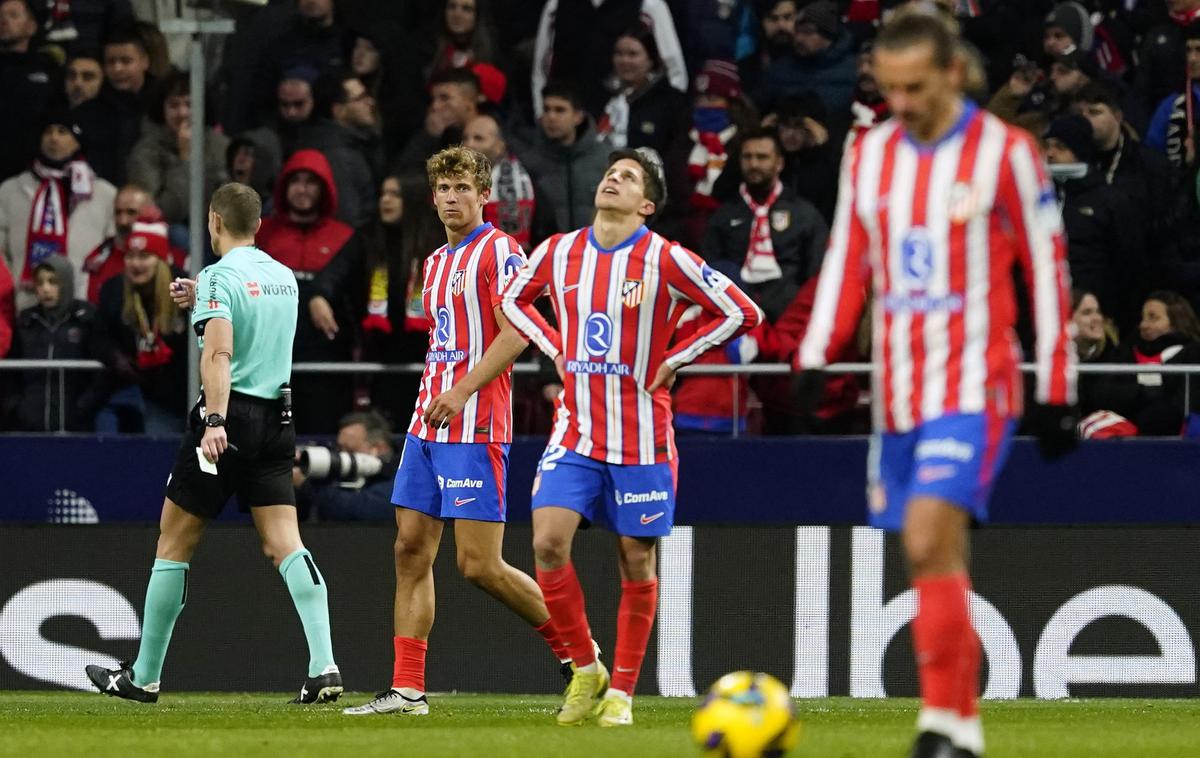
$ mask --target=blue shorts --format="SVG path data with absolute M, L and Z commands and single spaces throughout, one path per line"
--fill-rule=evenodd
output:
M 601 521 L 618 535 L 634 537 L 659 537 L 669 535 L 673 526 L 676 490 L 676 467 L 674 462 L 643 465 L 627 465 L 611 464 L 589 458 L 557 445 L 547 447 L 539 463 L 533 486 L 532 510 L 544 507 L 562 507 L 579 513 L 587 523 Z
M 1015 420 L 981 414 L 955 414 L 931 420 L 906 433 L 882 433 L 873 437 L 869 454 L 868 501 L 871 525 L 898 532 L 903 526 L 907 502 L 917 496 L 931 496 L 945 500 L 965 510 L 980 522 L 987 521 L 987 505 L 995 479 L 1009 452 L 1016 425 Z
M 504 522 L 506 517 L 506 480 L 510 445 L 502 443 L 447 443 L 429 442 L 408 433 L 397 472 L 391 500 L 395 506 L 414 510 L 438 519 L 462 519 L 492 522 Z

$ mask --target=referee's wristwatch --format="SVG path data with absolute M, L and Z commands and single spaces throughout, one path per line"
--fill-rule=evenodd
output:
M 226 421 L 225 417 L 218 413 L 211 413 L 205 417 L 204 422 L 206 427 L 223 427 L 226 425 Z

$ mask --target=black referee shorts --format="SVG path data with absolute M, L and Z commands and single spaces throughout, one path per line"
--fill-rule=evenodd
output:
M 197 450 L 205 430 L 198 403 L 189 415 L 188 429 L 183 438 L 166 490 L 166 496 L 186 511 L 201 518 L 212 519 L 220 513 L 231 496 L 237 494 L 240 509 L 282 504 L 295 506 L 295 492 L 292 479 L 295 453 L 295 426 L 281 424 L 280 400 L 267 400 L 231 391 L 226 419 L 227 439 L 239 449 L 228 448 L 219 458 L 216 475 L 201 471 Z

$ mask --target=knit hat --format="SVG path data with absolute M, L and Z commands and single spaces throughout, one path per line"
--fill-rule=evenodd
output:
M 1055 27 L 1062 29 L 1081 51 L 1090 51 L 1093 45 L 1094 35 L 1094 26 L 1086 9 L 1081 5 L 1075 2 L 1064 2 L 1055 6 L 1053 10 L 1047 15 L 1044 26 L 1048 28 Z
M 841 23 L 837 5 L 829 0 L 817 0 L 803 8 L 797 13 L 795 21 L 796 25 L 811 24 L 820 35 L 830 40 L 835 40 L 838 36 Z
M 741 95 L 741 84 L 737 66 L 730 61 L 718 60 L 708 60 L 704 64 L 700 72 L 695 78 L 695 90 L 696 94 L 719 96 L 727 98 L 735 98 Z
M 1051 123 L 1044 135 L 1045 140 L 1056 139 L 1061 142 L 1072 151 L 1079 162 L 1090 164 L 1095 160 L 1095 151 L 1093 131 L 1091 124 L 1085 116 L 1075 114 L 1060 117 Z
M 49 109 L 43 118 L 42 133 L 52 125 L 61 125 L 71 132 L 82 149 L 86 148 L 83 130 L 72 112 L 66 106 L 56 106 Z
M 140 215 L 127 239 L 127 249 L 131 252 L 146 252 L 166 261 L 169 254 L 169 248 L 166 223 L 159 221 L 146 221 Z
M 496 67 L 487 63 L 476 63 L 470 68 L 478 79 L 480 90 L 486 100 L 493 105 L 499 105 L 503 99 L 507 88 L 507 77 Z

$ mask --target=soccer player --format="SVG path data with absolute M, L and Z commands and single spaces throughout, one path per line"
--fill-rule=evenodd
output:
M 201 270 L 197 281 L 176 280 L 172 298 L 183 307 L 193 307 L 191 322 L 201 344 L 200 369 L 203 393 L 192 414 L 167 485 L 160 523 L 160 535 L 146 596 L 141 641 L 136 661 L 113 670 L 90 664 L 85 671 L 94 685 L 107 695 L 144 702 L 157 702 L 160 676 L 173 629 L 186 601 L 189 563 L 209 520 L 218 515 L 232 494 L 237 493 L 241 506 L 250 510 L 266 555 L 280 571 L 300 616 L 309 647 L 308 675 L 294 703 L 305 704 L 336 700 L 343 690 L 341 675 L 333 660 L 326 583 L 300 539 L 291 474 L 295 455 L 295 435 L 289 402 L 284 394 L 291 371 L 299 292 L 293 272 L 253 245 L 260 224 L 261 200 L 252 188 L 234 182 L 220 187 L 212 196 L 207 220 L 212 249 L 220 261 Z
M 666 200 L 661 165 L 651 151 L 619 150 L 610 155 L 609 164 L 595 194 L 596 217 L 591 227 L 553 236 L 539 246 L 505 292 L 502 309 L 512 324 L 556 362 L 564 387 L 552 436 L 537 469 L 532 502 L 537 579 L 558 632 L 577 666 L 556 721 L 563 725 L 579 724 L 594 714 L 602 727 L 632 724 L 632 699 L 657 607 L 656 538 L 670 534 L 674 519 L 677 461 L 669 390 L 677 370 L 704 352 L 759 324 L 763 314 L 742 291 L 691 252 L 646 229 L 645 223 Z M 622 586 L 612 680 L 592 646 L 582 590 L 571 561 L 571 543 L 576 530 L 595 521 L 605 522 L 618 536 L 618 557 Z M 689 337 L 670 346 L 675 326 L 683 311 L 694 304 L 703 308 L 705 324 Z M 552 329 L 533 307 L 533 301 L 548 288 L 560 329 Z
M 918 608 L 912 627 L 922 700 L 912 756 L 980 756 L 985 744 L 976 702 L 981 650 L 969 616 L 968 529 L 973 519 L 983 521 L 995 475 L 1004 462 L 1022 406 L 1022 382 L 1018 373 L 1013 268 L 1018 264 L 1028 282 L 1036 323 L 1036 401 L 1027 414 L 1046 458 L 1058 457 L 1074 445 L 1075 355 L 1069 328 L 1071 313 L 1064 238 L 1055 196 L 1030 136 L 974 106 L 962 96 L 965 65 L 952 32 L 935 17 L 910 12 L 883 28 L 874 45 L 874 69 L 893 118 L 859 137 L 844 160 L 834 224 L 820 277 L 811 321 L 796 358 L 802 392 L 854 334 L 869 283 L 873 291 L 874 437 L 869 462 L 871 524 L 900 533 Z
M 431 323 L 427 362 L 395 481 L 392 501 L 396 506 L 397 539 L 395 544 L 394 663 L 392 686 L 365 704 L 343 710 L 348 715 L 384 714 L 425 715 L 430 710 L 425 693 L 425 657 L 435 609 L 432 568 L 446 520 L 454 523 L 458 565 L 464 576 L 513 610 L 541 634 L 569 673 L 569 653 L 559 644 L 539 587 L 533 579 L 505 562 L 501 555 L 506 508 L 506 479 L 511 433 L 511 364 L 526 344 L 500 312 L 500 297 L 506 283 L 527 260 L 517 241 L 482 220 L 491 187 L 491 167 L 484 155 L 461 145 L 443 150 L 429 159 L 426 166 L 435 205 L 447 233 L 447 244 L 428 257 L 424 266 L 423 305 Z

